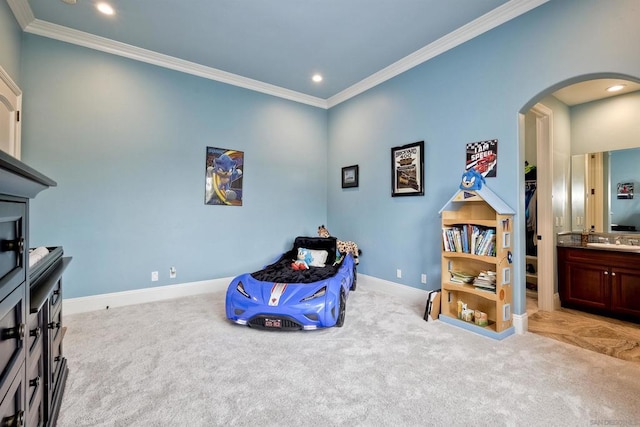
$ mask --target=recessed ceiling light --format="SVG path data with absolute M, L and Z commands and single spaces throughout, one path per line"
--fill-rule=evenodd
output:
M 323 79 L 322 75 L 318 74 L 316 74 L 312 76 L 312 80 L 317 83 L 321 82 Z
M 76 4 L 76 0 L 62 0 L 64 3 L 73 5 Z
M 112 15 L 115 13 L 114 10 L 109 4 L 105 3 L 98 3 L 96 6 L 97 9 L 102 13 L 108 15 Z
M 609 92 L 616 92 L 621 90 L 627 85 L 622 84 L 618 84 L 610 87 L 606 89 Z

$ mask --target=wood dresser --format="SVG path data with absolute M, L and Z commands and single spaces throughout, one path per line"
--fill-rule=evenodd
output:
M 29 201 L 43 190 L 56 185 L 54 181 L 0 150 L 0 426 L 55 426 L 68 371 L 62 351 L 62 274 L 72 258 L 62 257 L 63 251 L 61 247 L 48 248 L 49 253 L 30 268 L 28 259 L 29 237 Z

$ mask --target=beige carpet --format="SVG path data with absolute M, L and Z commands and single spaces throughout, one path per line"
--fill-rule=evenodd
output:
M 422 321 L 422 307 L 412 306 L 362 285 L 348 297 L 345 327 L 318 331 L 281 333 L 255 330 L 231 324 L 224 318 L 224 292 L 69 316 L 64 319 L 68 327 L 64 345 L 70 372 L 57 426 L 268 426 L 297 425 L 514 426 L 640 425 L 640 366 L 534 334 L 516 335 L 499 342 L 438 322 Z

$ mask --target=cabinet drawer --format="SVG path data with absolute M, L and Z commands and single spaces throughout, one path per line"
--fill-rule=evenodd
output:
M 50 308 L 50 312 L 55 312 L 61 307 L 62 295 L 62 281 L 60 278 L 56 283 L 52 289 L 49 299 Z
M 44 333 L 42 320 L 43 312 L 39 311 L 38 313 L 32 313 L 27 315 L 27 331 L 28 335 L 26 339 L 27 339 L 27 349 L 29 357 L 33 357 L 35 352 L 42 350 L 43 334 Z
M 6 394 L 2 395 L 3 399 L 0 404 L 0 425 L 4 426 L 13 425 L 19 426 L 24 425 L 25 415 L 24 388 L 24 364 L 22 364 L 16 376 L 10 382 Z
M 25 347 L 24 343 L 26 331 L 25 318 L 25 303 L 24 298 L 26 285 L 22 284 L 0 302 L 0 396 L 5 394 L 13 377 L 19 368 L 23 363 L 25 356 Z
M 60 341 L 62 336 L 62 313 L 60 309 L 56 313 L 51 316 L 50 321 L 48 325 L 49 331 L 50 342 Z
M 25 256 L 25 235 L 26 225 L 25 221 L 26 209 L 26 204 L 21 202 L 16 202 L 0 201 L 0 300 L 4 298 L 10 291 L 26 280 Z
M 27 382 L 26 386 L 27 392 L 27 398 L 28 418 L 32 419 L 32 414 L 38 406 L 42 406 L 45 386 L 44 369 L 44 362 L 42 352 L 40 352 L 28 358 L 27 367 Z
M 51 343 L 51 357 L 50 362 L 51 366 L 50 377 L 50 382 L 49 389 L 52 394 L 57 386 L 57 382 L 60 377 L 60 369 L 62 365 L 63 356 L 62 355 L 62 341 L 60 340 L 55 343 Z

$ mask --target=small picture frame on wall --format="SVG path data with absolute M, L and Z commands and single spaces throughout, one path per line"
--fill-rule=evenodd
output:
M 353 188 L 359 186 L 359 165 L 355 165 L 342 168 L 341 183 L 342 181 L 342 188 Z
M 618 183 L 617 186 L 617 199 L 633 199 L 634 193 L 634 183 L 632 182 L 627 182 L 623 183 Z
M 424 141 L 421 141 L 393 148 L 391 148 L 391 167 L 392 197 L 403 196 L 420 196 L 424 195 Z

